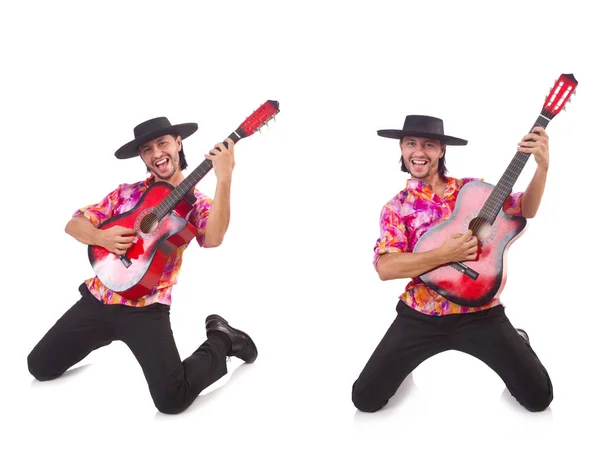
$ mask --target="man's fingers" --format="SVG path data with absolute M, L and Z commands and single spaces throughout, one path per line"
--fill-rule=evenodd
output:
M 135 233 L 135 230 L 130 228 L 128 228 L 121 226 L 116 226 L 112 229 L 120 235 L 131 235 Z
M 548 138 L 548 135 L 544 127 L 538 126 L 537 126 L 533 128 L 532 131 L 533 132 L 544 137 L 544 138 Z
M 463 235 L 463 241 L 466 242 L 470 239 L 471 239 L 472 235 L 472 232 L 469 228 Z

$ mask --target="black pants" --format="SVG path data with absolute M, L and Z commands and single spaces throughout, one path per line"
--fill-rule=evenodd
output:
M 42 381 L 56 378 L 91 352 L 116 340 L 121 340 L 129 347 L 141 366 L 155 405 L 162 413 L 179 413 L 191 405 L 200 392 L 227 373 L 226 362 L 227 344 L 217 336 L 211 336 L 190 356 L 182 362 L 175 344 L 170 323 L 170 307 L 162 304 L 153 304 L 143 307 L 135 307 L 120 305 L 106 305 L 98 301 L 83 283 L 79 289 L 82 296 L 56 323 L 46 334 L 28 356 L 29 371 L 35 378 Z
M 360 411 L 374 412 L 384 407 L 395 393 L 404 379 L 420 364 L 429 357 L 447 350 L 458 350 L 474 356 L 484 362 L 500 376 L 513 396 L 529 411 L 544 411 L 553 399 L 553 388 L 547 372 L 530 346 L 518 333 L 505 315 L 504 306 L 497 306 L 487 310 L 466 314 L 456 314 L 438 317 L 426 315 L 416 311 L 400 301 L 397 308 L 398 315 L 379 344 L 353 386 L 352 401 Z

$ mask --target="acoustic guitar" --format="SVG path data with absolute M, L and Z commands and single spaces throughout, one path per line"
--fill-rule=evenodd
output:
M 469 228 L 480 242 L 476 260 L 465 262 L 453 262 L 436 268 L 421 275 L 421 280 L 432 289 L 451 301 L 460 305 L 471 307 L 484 305 L 500 294 L 504 287 L 507 275 L 506 266 L 506 257 L 509 247 L 523 233 L 527 222 L 524 217 L 506 215 L 503 210 L 503 206 L 522 170 L 525 166 L 531 154 L 518 151 L 515 155 L 496 186 L 479 181 L 470 182 L 461 189 L 457 198 L 455 208 L 450 218 L 427 231 L 419 238 L 412 252 L 424 252 L 440 247 L 451 233 L 465 233 Z M 544 128 L 566 106 L 578 83 L 572 74 L 562 74 L 553 86 L 533 127 L 540 126 Z

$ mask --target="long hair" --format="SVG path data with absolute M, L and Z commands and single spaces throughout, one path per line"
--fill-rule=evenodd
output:
M 179 164 L 180 168 L 182 171 L 187 168 L 188 165 L 186 159 L 183 148 L 183 143 L 182 141 L 181 148 L 181 149 L 179 153 L 179 158 L 180 160 Z M 176 140 L 179 135 L 173 134 L 171 135 Z
M 445 182 L 447 181 L 446 175 L 448 171 L 447 170 L 445 162 L 446 150 L 444 147 L 444 153 L 438 162 L 438 174 L 441 179 Z M 410 173 L 406 165 L 402 156 L 401 157 L 401 171 L 403 172 Z M 443 141 L 440 141 L 440 144 L 443 148 L 447 142 Z M 402 143 L 402 138 L 399 142 Z

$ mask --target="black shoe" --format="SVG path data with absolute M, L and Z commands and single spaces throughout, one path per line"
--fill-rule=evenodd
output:
M 517 328 L 516 330 L 521 337 L 529 344 L 530 344 L 530 342 L 528 334 L 522 329 Z
M 237 357 L 246 362 L 247 363 L 251 363 L 255 361 L 258 353 L 256 346 L 248 334 L 240 330 L 231 327 L 225 319 L 218 315 L 214 314 L 208 316 L 205 322 L 207 334 L 211 331 L 218 331 L 226 334 L 230 339 L 233 347 L 227 355 Z

